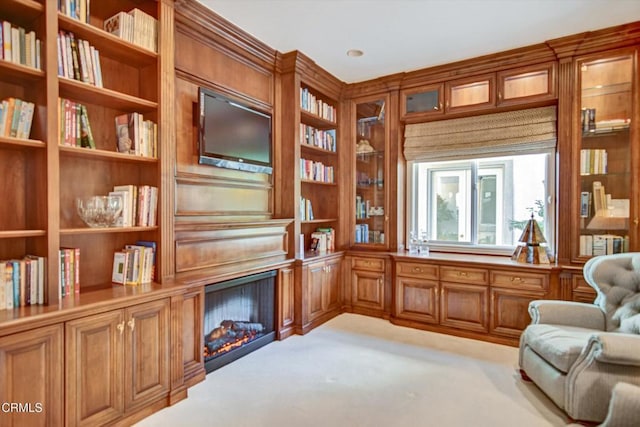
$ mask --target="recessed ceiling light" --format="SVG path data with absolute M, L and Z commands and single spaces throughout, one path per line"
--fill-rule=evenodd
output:
M 359 57 L 363 55 L 365 53 L 361 50 L 357 49 L 351 49 L 347 51 L 347 56 L 352 57 Z

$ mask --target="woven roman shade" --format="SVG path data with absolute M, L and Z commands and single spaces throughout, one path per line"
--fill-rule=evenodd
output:
M 555 148 L 557 139 L 556 126 L 556 107 L 552 106 L 478 116 L 406 125 L 404 143 L 404 155 L 407 161 L 436 161 L 535 153 L 545 150 Z

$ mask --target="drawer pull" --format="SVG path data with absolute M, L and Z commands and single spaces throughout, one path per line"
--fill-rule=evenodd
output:
M 415 272 L 419 272 L 419 273 L 423 272 L 422 268 L 418 267 L 414 267 L 413 270 Z
M 458 271 L 457 274 L 460 277 L 468 277 L 468 273 L 466 272 L 462 272 Z
M 516 282 L 520 283 L 525 281 L 521 278 L 516 276 L 517 277 L 511 277 L 511 282 Z

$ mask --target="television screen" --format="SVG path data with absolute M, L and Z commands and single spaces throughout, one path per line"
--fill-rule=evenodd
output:
M 199 140 L 200 152 L 199 163 L 253 172 L 272 173 L 271 152 L 271 116 L 241 104 L 205 88 L 199 88 Z

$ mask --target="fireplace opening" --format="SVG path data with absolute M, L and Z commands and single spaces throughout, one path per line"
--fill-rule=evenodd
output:
M 208 373 L 225 365 L 275 340 L 275 281 L 276 271 L 270 271 L 205 286 L 204 330 L 205 334 L 203 352 L 206 372 Z

